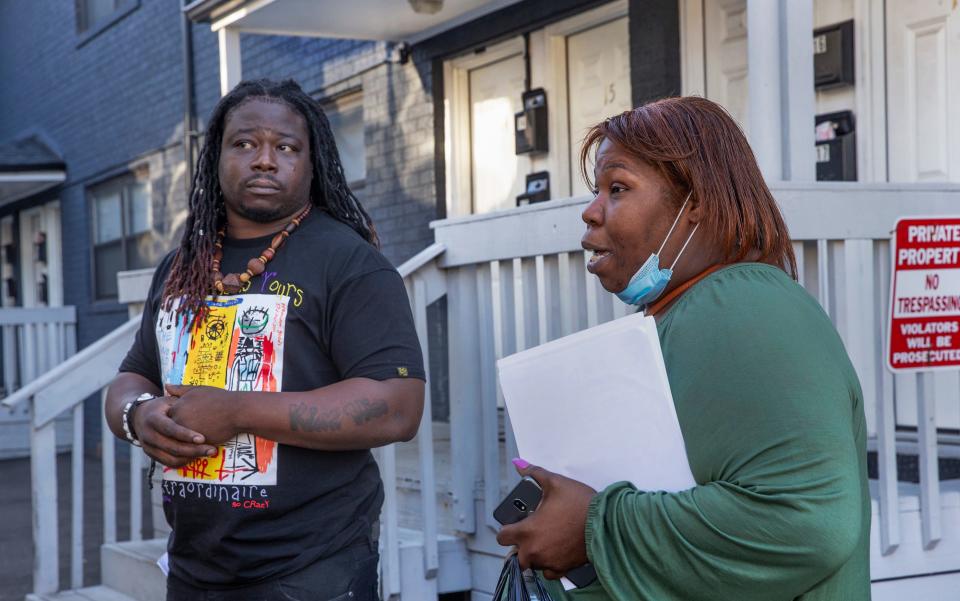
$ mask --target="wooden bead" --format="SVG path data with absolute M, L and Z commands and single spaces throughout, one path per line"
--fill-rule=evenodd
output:
M 272 250 L 276 251 L 283 243 L 286 237 L 282 235 L 286 232 L 282 232 L 276 235 L 272 240 L 270 246 Z
M 244 272 L 239 275 L 239 279 L 241 283 L 245 284 L 250 280 L 251 276 L 248 272 Z
M 254 275 L 259 275 L 265 271 L 265 264 L 260 261 L 259 258 L 254 258 L 249 261 L 247 265 L 247 270 L 249 271 Z
M 275 255 L 275 251 L 271 248 L 267 248 L 262 251 L 261 255 L 265 258 L 266 261 L 269 261 L 273 259 Z
M 236 294 L 241 290 L 241 283 L 238 275 L 232 273 L 225 276 L 222 282 L 222 286 L 225 293 L 229 295 Z

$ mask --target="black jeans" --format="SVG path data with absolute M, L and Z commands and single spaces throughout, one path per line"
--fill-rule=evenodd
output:
M 375 545 L 363 542 L 351 546 L 330 557 L 324 558 L 293 574 L 254 585 L 230 590 L 205 590 L 194 587 L 172 575 L 168 576 L 166 601 L 379 601 L 377 565 L 378 555 Z

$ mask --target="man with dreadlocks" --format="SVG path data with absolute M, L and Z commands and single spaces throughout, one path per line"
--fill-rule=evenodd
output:
M 423 410 L 424 376 L 421 353 L 401 276 L 377 250 L 378 242 L 371 220 L 347 185 L 329 124 L 321 109 L 295 82 L 242 82 L 218 103 L 210 120 L 191 193 L 188 217 L 180 246 L 162 261 L 155 274 L 137 337 L 109 390 L 105 410 L 110 429 L 119 437 L 139 446 L 163 468 L 163 508 L 172 529 L 168 544 L 167 600 L 222 599 L 377 599 L 377 522 L 384 491 L 370 448 L 413 438 Z

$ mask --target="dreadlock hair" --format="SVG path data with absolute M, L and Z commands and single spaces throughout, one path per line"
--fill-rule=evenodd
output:
M 309 131 L 312 178 L 310 194 L 312 204 L 353 229 L 365 240 L 379 249 L 379 240 L 371 218 L 348 186 L 329 122 L 319 103 L 305 93 L 292 78 L 279 82 L 265 79 L 243 81 L 217 103 L 210 118 L 190 191 L 189 210 L 182 238 L 166 281 L 162 297 L 166 309 L 170 310 L 175 298 L 182 298 L 176 313 L 185 317 L 192 312 L 196 324 L 208 311 L 204 299 L 212 290 L 212 266 L 217 232 L 226 226 L 226 211 L 218 174 L 221 146 L 227 116 L 239 105 L 253 98 L 269 98 L 285 103 L 304 117 Z

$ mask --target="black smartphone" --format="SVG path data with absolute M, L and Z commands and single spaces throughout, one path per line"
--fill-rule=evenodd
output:
M 536 481 L 525 476 L 503 500 L 493 512 L 493 516 L 501 525 L 509 525 L 521 521 L 536 509 L 542 498 L 542 489 Z
M 588 563 L 566 572 L 565 577 L 578 588 L 583 588 L 593 583 L 597 577 L 596 571 L 590 563 Z
M 542 498 L 542 489 L 536 481 L 526 476 L 517 485 L 503 500 L 493 512 L 493 516 L 500 524 L 505 525 L 513 524 L 520 521 L 536 510 Z M 586 587 L 597 579 L 596 573 L 592 565 L 588 563 L 570 571 L 564 576 L 578 588 Z

